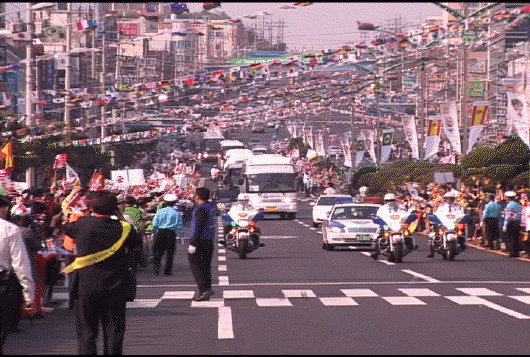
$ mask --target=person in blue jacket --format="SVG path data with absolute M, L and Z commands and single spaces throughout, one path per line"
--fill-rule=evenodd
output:
M 503 231 L 506 235 L 506 240 L 507 247 L 509 251 L 509 257 L 519 257 L 519 238 L 521 226 L 521 205 L 516 201 L 517 197 L 515 191 L 507 191 L 505 194 L 509 201 L 506 206 L 504 218 Z
M 188 258 L 191 270 L 199 290 L 199 294 L 192 300 L 199 301 L 208 301 L 214 293 L 211 288 L 212 283 L 211 274 L 211 266 L 214 249 L 214 240 L 216 236 L 216 208 L 214 204 L 208 201 L 210 197 L 210 191 L 204 187 L 200 187 L 195 190 L 194 199 L 197 205 L 192 214 L 190 225 L 190 237 L 188 251 Z

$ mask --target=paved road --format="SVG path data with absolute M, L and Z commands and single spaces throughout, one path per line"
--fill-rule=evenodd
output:
M 139 273 L 138 299 L 128 305 L 125 353 L 130 354 L 439 354 L 528 354 L 525 338 L 530 324 L 530 281 L 528 273 L 529 261 L 510 259 L 503 255 L 472 248 L 457 256 L 454 262 L 443 261 L 440 256 L 428 260 L 426 238 L 418 236 L 419 250 L 412 253 L 400 264 L 371 260 L 367 252 L 348 249 L 328 252 L 322 249 L 320 230 L 311 226 L 309 203 L 304 197 L 296 220 L 281 221 L 272 216 L 261 222 L 266 246 L 252 253 L 244 260 L 221 247 L 216 250 L 213 267 L 215 294 L 209 302 L 192 302 L 195 286 L 187 264 L 186 245 L 178 245 L 173 276 L 155 276 L 147 269 Z M 73 354 L 76 350 L 73 310 L 58 309 L 44 319 L 21 322 L 26 332 L 9 336 L 4 353 L 9 354 Z M 59 289 L 56 298 L 64 297 L 65 289 Z
M 220 246 L 216 250 L 213 262 L 213 277 L 215 294 L 209 302 L 195 302 L 191 301 L 196 289 L 187 261 L 186 243 L 177 246 L 173 276 L 154 276 L 149 268 L 139 272 L 138 298 L 128 306 L 124 354 L 448 354 L 528 354 L 526 339 L 530 326 L 530 262 L 527 258 L 510 259 L 504 254 L 473 247 L 458 255 L 453 262 L 443 261 L 439 255 L 432 259 L 426 258 L 428 250 L 425 236 L 416 235 L 418 250 L 406 256 L 401 264 L 390 263 L 381 258 L 375 261 L 369 257 L 369 252 L 350 249 L 323 251 L 320 229 L 311 227 L 310 198 L 300 197 L 299 211 L 295 220 L 279 220 L 273 215 L 260 222 L 266 246 L 252 253 L 244 260 Z M 26 332 L 8 336 L 4 354 L 72 354 L 76 352 L 75 322 L 74 313 L 63 306 L 41 320 L 22 320 L 21 326 Z M 54 298 L 61 300 L 66 298 L 66 288 L 57 288 Z M 207 180 L 206 187 L 213 187 L 213 183 Z M 261 135 L 266 142 L 270 134 Z M 202 168 L 208 174 L 209 165 Z

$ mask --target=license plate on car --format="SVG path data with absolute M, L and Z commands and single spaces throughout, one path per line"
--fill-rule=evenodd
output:
M 370 240 L 371 238 L 372 237 L 368 234 L 357 234 L 356 237 L 357 240 Z
M 266 207 L 266 210 L 270 212 L 278 210 L 277 209 L 277 207 Z

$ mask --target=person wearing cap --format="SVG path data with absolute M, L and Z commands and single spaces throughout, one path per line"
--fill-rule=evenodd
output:
M 140 208 L 138 206 L 136 198 L 132 196 L 127 196 L 122 202 L 126 205 L 123 207 L 119 206 L 122 211 L 123 217 L 133 225 L 139 235 L 143 239 L 145 228 L 145 212 Z M 137 259 L 141 266 L 144 267 L 146 266 L 146 258 L 144 253 L 139 250 L 139 255 L 140 255 Z
M 516 200 L 517 197 L 515 191 L 507 191 L 505 194 L 509 201 L 506 207 L 505 211 L 503 228 L 503 232 L 505 232 L 505 240 L 509 253 L 509 257 L 519 257 L 519 239 L 521 224 L 521 206 Z
M 501 208 L 500 204 L 495 201 L 495 195 L 492 193 L 488 193 L 485 198 L 486 204 L 483 211 L 482 218 L 482 226 L 484 230 L 484 234 L 486 239 L 486 244 L 488 248 L 493 250 L 495 247 L 495 243 L 499 238 L 499 219 L 501 216 Z
M 2 348 L 8 333 L 12 326 L 17 310 L 20 306 L 20 302 L 18 297 L 20 286 L 22 286 L 23 304 L 23 309 L 30 315 L 34 314 L 35 305 L 33 301 L 35 293 L 34 281 L 32 275 L 30 260 L 25 246 L 20 228 L 5 219 L 10 212 L 11 200 L 4 195 L 0 195 L 0 354 L 2 354 Z
M 166 255 L 166 261 L 164 273 L 166 275 L 171 275 L 172 273 L 173 260 L 176 247 L 176 239 L 177 235 L 181 240 L 184 236 L 184 230 L 182 214 L 174 206 L 177 200 L 177 196 L 173 194 L 167 194 L 163 197 L 166 203 L 166 207 L 158 210 L 155 215 L 152 222 L 152 229 L 155 236 L 153 250 L 153 266 L 155 275 L 158 275 L 161 267 L 161 259 L 164 254 Z

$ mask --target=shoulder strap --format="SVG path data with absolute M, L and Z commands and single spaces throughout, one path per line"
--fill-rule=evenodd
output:
M 74 262 L 63 269 L 62 273 L 66 274 L 70 273 L 75 270 L 84 268 L 102 261 L 108 258 L 113 255 L 116 251 L 120 249 L 129 233 L 131 229 L 131 224 L 124 221 L 120 221 L 122 228 L 122 234 L 119 240 L 115 243 L 109 248 L 99 252 L 85 256 L 77 257 Z

